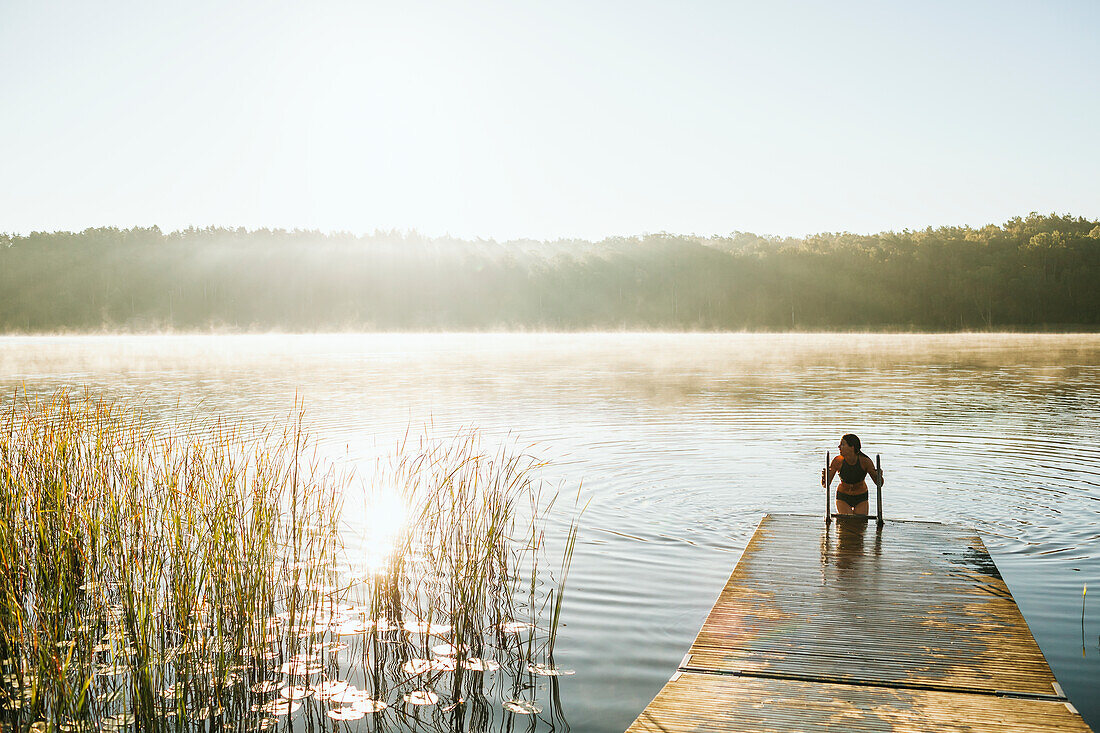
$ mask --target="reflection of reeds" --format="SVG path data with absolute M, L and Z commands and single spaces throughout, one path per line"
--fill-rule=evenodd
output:
M 351 478 L 313 458 L 299 413 L 284 426 L 251 432 L 227 423 L 197 430 L 155 427 L 142 415 L 96 399 L 60 392 L 41 402 L 16 394 L 0 419 L 0 715 L 5 728 L 185 730 L 199 726 L 248 731 L 293 719 L 327 724 L 330 711 L 366 729 L 386 729 L 407 718 L 431 729 L 480 730 L 491 725 L 503 698 L 533 699 L 531 668 L 552 671 L 552 652 L 561 610 L 562 587 L 577 534 L 571 521 L 558 583 L 543 578 L 545 513 L 554 503 L 541 497 L 537 462 L 518 452 L 483 453 L 473 432 L 446 444 L 426 441 L 399 451 L 386 482 L 402 492 L 408 516 L 382 567 L 358 573 L 338 531 Z M 538 612 L 549 604 L 553 612 L 544 627 Z

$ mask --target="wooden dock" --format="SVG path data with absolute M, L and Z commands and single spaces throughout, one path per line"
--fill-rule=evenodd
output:
M 828 527 L 819 516 L 765 515 L 679 669 L 630 727 L 627 733 L 757 731 L 1090 731 L 1065 698 L 1008 589 L 980 538 L 970 530 L 938 523 L 889 521 L 882 525 L 862 518 L 839 517 Z

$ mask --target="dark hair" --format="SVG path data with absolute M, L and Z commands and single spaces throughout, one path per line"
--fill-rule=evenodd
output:
M 853 448 L 857 455 L 864 455 L 861 449 L 861 440 L 854 434 L 849 433 L 842 436 L 842 440 Z

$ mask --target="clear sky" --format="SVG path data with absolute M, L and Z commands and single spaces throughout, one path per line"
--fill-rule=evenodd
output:
M 336 2 L 0 0 L 0 231 L 21 232 L 114 225 L 293 227 L 363 232 L 398 229 L 471 238 L 588 238 L 661 231 L 710 235 L 738 230 L 783 235 L 998 222 L 1033 210 L 1100 217 L 1100 2 L 934 2 L 671 2 L 567 0 Z

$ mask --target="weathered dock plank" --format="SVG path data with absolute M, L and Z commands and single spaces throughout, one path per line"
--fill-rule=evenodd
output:
M 946 692 L 701 674 L 685 673 L 667 684 L 630 728 L 631 733 L 720 733 L 740 731 L 777 732 L 828 730 L 859 732 L 903 731 L 922 733 L 929 731 L 1020 732 L 1088 731 L 1084 723 L 1061 702 Z
M 632 731 L 667 730 L 798 730 L 843 727 L 855 730 L 1089 730 L 1068 705 L 1008 588 L 979 537 L 971 531 L 938 523 L 889 521 L 882 525 L 856 518 L 841 518 L 827 528 L 819 516 L 769 515 L 762 520 L 674 678 L 628 730 Z

